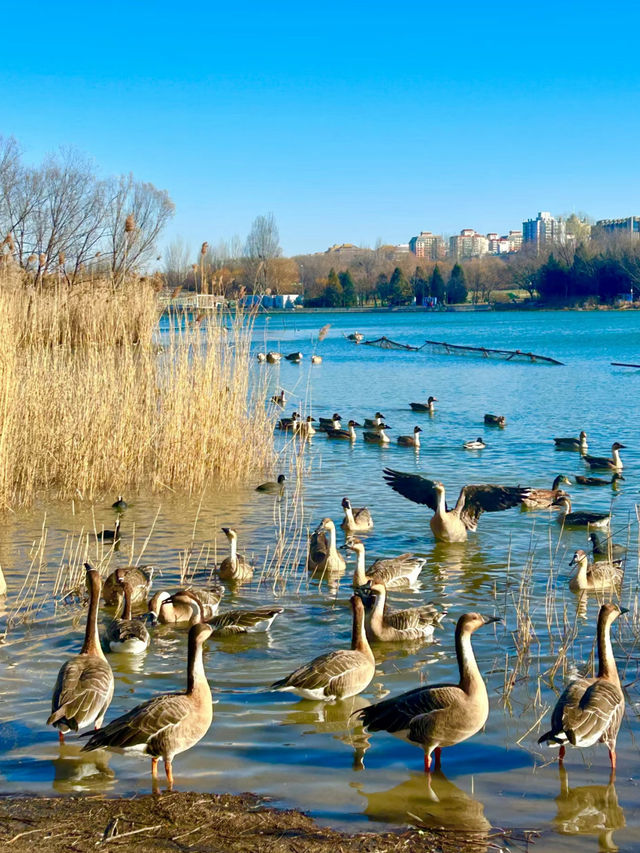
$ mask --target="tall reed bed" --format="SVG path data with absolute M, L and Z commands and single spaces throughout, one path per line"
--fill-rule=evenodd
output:
M 26 289 L 16 275 L 0 275 L 0 506 L 7 508 L 30 504 L 40 494 L 95 500 L 98 495 L 133 489 L 172 490 L 199 494 L 209 486 L 232 485 L 273 465 L 273 413 L 264 407 L 266 389 L 259 375 L 253 382 L 250 367 L 251 315 L 212 312 L 202 319 L 177 314 L 162 348 L 155 339 L 158 321 L 157 296 L 150 280 L 129 280 L 115 288 L 108 280 L 71 288 L 63 283 L 39 289 Z

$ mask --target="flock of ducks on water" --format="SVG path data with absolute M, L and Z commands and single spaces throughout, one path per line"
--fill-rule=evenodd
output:
M 217 613 L 225 589 L 220 585 L 156 591 L 149 599 L 154 576 L 152 567 L 117 568 L 103 583 L 98 571 L 87 562 L 85 569 L 90 601 L 82 650 L 62 665 L 54 688 L 48 725 L 56 727 L 62 743 L 67 732 L 93 727 L 82 750 L 108 748 L 150 756 L 153 786 L 157 788 L 157 764 L 162 757 L 169 789 L 173 786 L 172 759 L 202 740 L 212 721 L 212 698 L 203 663 L 203 645 L 213 634 L 265 633 L 284 609 L 277 606 Z M 306 567 L 313 576 L 337 576 L 346 570 L 345 550 L 356 554 L 352 598 L 352 638 L 350 647 L 322 654 L 270 685 L 273 691 L 292 692 L 306 699 L 330 701 L 348 698 L 362 692 L 373 679 L 376 661 L 370 643 L 401 642 L 430 639 L 447 612 L 433 603 L 396 611 L 387 608 L 387 590 L 415 585 L 426 560 L 409 552 L 367 564 L 364 544 L 357 534 L 369 532 L 375 523 L 368 507 L 354 507 L 346 496 L 342 501 L 345 544 L 338 548 L 335 523 L 326 516 L 309 538 Z M 593 562 L 582 548 L 574 553 L 569 589 L 583 593 L 620 590 L 625 549 L 596 531 L 609 523 L 609 514 L 572 512 L 569 496 L 560 488 L 571 481 L 564 475 L 557 476 L 550 489 L 492 485 L 465 485 L 451 509 L 447 504 L 444 484 L 421 476 L 385 468 L 382 476 L 390 487 L 400 495 L 431 510 L 430 526 L 436 540 L 450 544 L 465 541 L 470 530 L 475 532 L 481 513 L 503 511 L 516 506 L 557 510 L 562 524 L 591 527 Z M 455 628 L 455 649 L 459 672 L 458 682 L 422 686 L 354 712 L 369 732 L 384 730 L 399 735 L 423 748 L 425 771 L 440 767 L 441 750 L 470 738 L 484 726 L 490 711 L 487 690 L 474 656 L 471 638 L 476 630 L 501 620 L 474 612 L 461 615 Z M 612 773 L 616 765 L 616 739 L 624 711 L 624 701 L 611 644 L 610 628 L 624 609 L 612 603 L 600 607 L 597 626 L 598 672 L 594 678 L 575 678 L 560 696 L 553 711 L 550 729 L 538 741 L 558 748 L 562 762 L 567 745 L 587 747 L 601 741 L 608 746 Z M 185 690 L 157 695 L 102 726 L 114 692 L 113 672 L 103 650 L 137 655 L 149 648 L 151 627 L 159 623 L 188 627 L 187 676 Z M 588 457 L 585 432 L 577 438 L 555 438 L 558 449 L 579 451 L 590 468 L 611 470 L 613 487 L 622 476 L 621 443 L 613 443 L 611 457 Z M 218 566 L 219 579 L 239 585 L 252 579 L 253 565 L 238 552 L 236 531 L 224 527 L 230 553 Z M 121 496 L 113 505 L 118 514 L 114 530 L 101 532 L 102 539 L 117 544 L 120 539 L 120 516 L 128 506 Z M 100 599 L 117 609 L 102 638 L 99 631 Z M 280 496 L 286 485 L 285 475 L 256 487 L 259 492 Z M 338 415 L 318 421 L 329 435 L 340 430 Z M 364 424 L 374 430 L 383 426 L 383 415 L 379 412 Z M 488 416 L 491 423 L 502 428 L 506 420 L 501 416 Z M 133 616 L 133 607 L 146 606 L 145 614 Z M 6 584 L 0 570 L 0 594 L 6 594 Z M 430 397 L 425 405 L 428 412 L 437 398 Z

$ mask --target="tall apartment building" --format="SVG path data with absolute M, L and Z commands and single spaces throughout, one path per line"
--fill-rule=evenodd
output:
M 596 223 L 594 236 L 629 236 L 636 239 L 640 238 L 640 216 L 631 216 L 626 218 L 599 220 Z
M 543 211 L 538 213 L 537 218 L 528 220 L 523 222 L 523 229 L 522 236 L 524 244 L 533 244 L 538 249 L 546 245 L 555 243 L 564 245 L 566 241 L 566 228 L 564 222 L 555 218 L 549 212 Z
M 463 229 L 460 234 L 451 237 L 449 243 L 449 255 L 456 260 L 464 260 L 484 255 L 489 252 L 489 239 L 485 236 L 478 233 L 473 229 Z
M 441 235 L 435 235 L 431 232 L 427 231 L 423 231 L 417 236 L 412 238 L 409 242 L 409 250 L 418 258 L 424 258 L 433 260 L 437 260 L 443 257 L 444 253 L 444 241 Z

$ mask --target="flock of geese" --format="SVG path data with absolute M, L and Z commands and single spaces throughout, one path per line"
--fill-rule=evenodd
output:
M 158 786 L 157 765 L 162 758 L 169 790 L 173 788 L 173 758 L 201 741 L 213 721 L 211 692 L 203 664 L 203 645 L 213 634 L 266 633 L 283 609 L 277 606 L 217 613 L 225 591 L 221 584 L 151 592 L 154 577 L 152 568 L 117 568 L 103 583 L 99 572 L 85 563 L 89 603 L 82 651 L 62 664 L 53 690 L 51 713 L 46 723 L 56 728 L 62 743 L 66 733 L 90 728 L 83 750 L 106 748 L 150 756 L 153 787 Z M 427 560 L 409 552 L 367 564 L 365 545 L 357 534 L 370 532 L 375 522 L 368 507 L 354 507 L 346 496 L 342 501 L 345 544 L 338 548 L 335 522 L 326 516 L 309 538 L 305 569 L 313 576 L 339 576 L 346 571 L 345 551 L 356 557 L 351 598 L 352 634 L 350 647 L 325 652 L 271 684 L 270 690 L 294 693 L 304 699 L 330 701 L 345 699 L 364 691 L 374 677 L 376 662 L 372 644 L 429 640 L 447 612 L 433 603 L 394 611 L 387 607 L 388 589 L 414 586 Z M 464 485 L 454 506 L 448 507 L 443 483 L 387 468 L 382 473 L 387 484 L 400 495 L 431 510 L 430 526 L 436 540 L 447 543 L 463 542 L 476 529 L 481 513 L 503 511 L 517 506 L 557 510 L 562 524 L 591 527 L 593 561 L 582 548 L 574 553 L 570 589 L 584 593 L 620 590 L 625 549 L 596 530 L 608 526 L 609 515 L 571 511 L 571 500 L 561 487 L 570 481 L 565 475 L 557 476 L 549 490 L 495 485 Z M 358 710 L 355 715 L 369 732 L 387 731 L 423 748 L 426 772 L 440 768 L 441 750 L 470 738 L 484 726 L 490 710 L 487 689 L 473 653 L 472 636 L 476 630 L 501 620 L 472 611 L 458 618 L 454 635 L 459 680 L 448 683 L 421 686 Z M 624 701 L 611 644 L 610 629 L 624 609 L 613 603 L 601 605 L 597 624 L 598 672 L 594 678 L 575 678 L 557 700 L 549 729 L 538 741 L 558 748 L 561 763 L 567 745 L 585 747 L 601 742 L 608 746 L 612 773 L 616 766 L 616 739 L 624 711 Z M 103 726 L 114 692 L 114 677 L 105 651 L 139 655 L 148 648 L 155 624 L 183 625 L 188 631 L 187 677 L 184 690 L 157 695 Z M 230 554 L 218 565 L 218 579 L 236 585 L 252 580 L 253 565 L 238 552 L 236 531 L 224 527 Z M 575 439 L 555 438 L 558 449 L 579 451 L 590 468 L 614 471 L 614 478 L 622 478 L 621 443 L 613 443 L 611 458 L 587 456 L 586 434 Z M 121 496 L 113 506 L 119 514 L 114 531 L 103 531 L 103 538 L 116 544 L 120 538 L 120 516 L 127 508 Z M 117 610 L 101 637 L 99 626 L 100 599 Z M 259 485 L 257 491 L 278 496 L 285 489 L 286 479 L 283 474 L 275 481 Z M 325 428 L 329 438 L 336 429 L 337 413 Z M 381 427 L 383 415 L 377 411 L 371 429 Z M 500 428 L 506 423 L 501 416 L 490 416 Z M 133 608 L 146 610 L 134 616 Z M 433 396 L 424 405 L 433 407 Z

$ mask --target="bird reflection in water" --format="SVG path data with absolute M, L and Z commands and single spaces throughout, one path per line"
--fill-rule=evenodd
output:
M 410 778 L 388 790 L 371 793 L 365 792 L 360 784 L 355 785 L 359 791 L 367 800 L 367 805 L 364 813 L 373 820 L 398 823 L 414 823 L 418 820 L 422 826 L 433 828 L 441 828 L 486 836 L 491 828 L 491 824 L 484 815 L 484 805 L 479 801 L 449 780 L 439 769 L 428 775 L 421 773 L 411 773 Z M 474 849 L 481 850 L 481 846 L 476 847 L 474 842 Z
M 444 585 L 448 596 L 454 596 L 461 591 L 467 594 L 479 591 L 485 583 L 492 579 L 496 564 L 487 564 L 487 555 L 480 550 L 477 542 L 469 540 L 461 543 L 436 542 L 428 555 L 427 565 L 423 571 L 433 571 L 435 582 Z M 456 583 L 458 587 L 451 587 L 451 583 Z
M 319 733 L 333 735 L 334 739 L 342 742 L 353 749 L 353 770 L 359 771 L 364 769 L 364 756 L 370 744 L 369 738 L 364 732 L 361 725 L 354 728 L 350 717 L 357 711 L 371 704 L 369 700 L 359 695 L 344 700 L 329 703 L 305 701 L 296 703 L 281 721 L 281 725 L 294 725 L 303 727 L 300 736 Z
M 84 792 L 103 792 L 113 787 L 115 783 L 115 773 L 108 765 L 109 755 L 104 749 L 91 753 L 81 752 L 81 745 L 65 744 L 60 747 L 59 757 L 53 760 L 54 772 L 53 787 L 57 792 L 65 794 Z
M 553 821 L 555 829 L 562 835 L 582 835 L 598 837 L 599 851 L 617 851 L 618 847 L 613 838 L 614 831 L 625 827 L 626 823 L 623 810 L 619 804 L 612 774 L 607 785 L 585 785 L 570 789 L 567 770 L 561 765 L 559 769 L 561 790 L 559 795 L 555 798 L 557 806 L 557 815 Z

